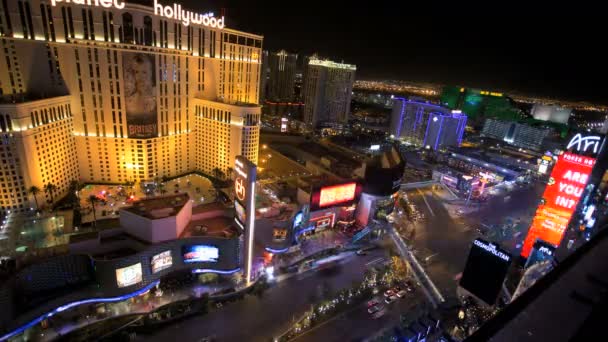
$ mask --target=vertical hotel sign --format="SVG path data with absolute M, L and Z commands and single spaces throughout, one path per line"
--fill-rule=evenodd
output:
M 527 259 L 537 239 L 557 247 L 561 243 L 564 233 L 582 195 L 591 174 L 595 162 L 594 158 L 588 157 L 566 152 L 560 156 L 552 171 L 548 184 L 543 194 L 542 202 L 538 207 L 527 236 L 524 242 L 521 255 Z
M 257 170 L 256 165 L 243 156 L 236 156 L 234 171 L 235 175 L 234 185 L 235 191 L 235 210 L 236 212 L 235 221 L 240 228 L 244 230 L 244 268 L 247 284 L 252 281 L 252 273 L 253 253 L 255 229 L 255 186 Z

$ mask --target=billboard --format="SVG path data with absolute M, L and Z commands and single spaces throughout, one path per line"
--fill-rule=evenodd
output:
M 355 199 L 356 191 L 357 184 L 354 182 L 350 183 L 321 188 L 320 193 L 319 206 L 324 207 L 349 202 Z
M 595 163 L 595 159 L 570 153 L 564 153 L 558 157 L 558 160 L 553 169 L 539 205 L 523 245 L 521 253 L 522 257 L 527 258 L 535 242 L 539 239 L 557 247 L 561 242 L 563 235 L 581 197 Z
M 136 263 L 136 264 L 122 268 L 116 269 L 117 287 L 121 288 L 129 286 L 134 285 L 142 281 L 142 268 L 141 263 Z
M 235 201 L 235 204 L 236 218 L 239 222 L 240 223 L 244 226 L 246 222 L 247 216 L 245 209 L 239 202 L 240 201 Z
M 151 258 L 151 262 L 152 273 L 156 273 L 160 271 L 171 267 L 172 265 L 172 257 L 171 252 L 172 251 L 168 250 L 161 253 L 155 255 Z
M 357 201 L 361 193 L 363 187 L 352 180 L 351 182 L 322 186 L 317 186 L 313 187 L 311 197 L 310 210 L 313 211 L 333 206 L 347 206 Z
M 248 285 L 253 279 L 252 267 L 253 263 L 253 254 L 255 230 L 255 198 L 257 166 L 245 157 L 238 155 L 235 160 L 234 170 L 235 174 L 234 186 L 235 196 L 235 209 L 236 213 L 235 220 L 237 224 L 244 230 L 244 264 L 245 278 Z M 242 209 L 242 215 L 238 211 Z M 244 220 L 240 221 L 241 217 Z
M 540 262 L 549 260 L 553 260 L 554 253 L 556 248 L 550 244 L 547 243 L 541 240 L 537 240 L 534 244 L 533 248 L 528 258 L 524 267 L 526 269 Z
M 183 259 L 185 263 L 204 262 L 217 262 L 219 258 L 219 250 L 217 247 L 209 245 L 191 245 L 189 246 L 183 246 L 182 249 Z
M 493 305 L 497 298 L 511 263 L 511 255 L 497 246 L 481 239 L 476 239 L 473 242 L 460 282 L 460 286 L 489 305 Z
M 150 54 L 131 52 L 126 52 L 122 54 L 123 62 L 124 96 L 125 100 L 126 118 L 128 133 L 128 138 L 150 138 L 158 136 L 157 112 L 156 89 L 156 69 L 155 56 Z

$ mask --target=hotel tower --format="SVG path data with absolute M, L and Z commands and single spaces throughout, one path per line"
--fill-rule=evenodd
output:
M 256 163 L 259 138 L 260 109 L 259 105 L 260 61 L 263 37 L 226 28 L 224 18 L 215 13 L 197 13 L 178 4 L 138 0 L 137 4 L 116 0 L 0 0 L 0 214 L 29 210 L 35 201 L 28 190 L 32 185 L 42 189 L 48 182 L 57 185 L 55 199 L 66 193 L 71 180 L 94 183 L 146 182 L 162 176 L 170 177 L 196 171 L 212 174 L 216 168 L 226 173 L 239 154 Z

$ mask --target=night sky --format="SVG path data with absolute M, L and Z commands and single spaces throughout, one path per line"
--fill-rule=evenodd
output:
M 301 54 L 318 53 L 322 56 L 358 65 L 357 79 L 388 79 L 443 83 L 487 88 L 543 96 L 608 104 L 608 88 L 605 81 L 608 75 L 608 59 L 602 51 L 608 44 L 608 28 L 603 10 L 588 8 L 576 2 L 569 2 L 566 7 L 556 2 L 531 6 L 510 1 L 477 3 L 464 1 L 448 6 L 429 1 L 424 5 L 411 1 L 370 1 L 367 7 L 357 6 L 355 1 L 340 1 L 341 7 L 335 4 L 328 6 L 329 2 L 296 0 L 292 1 L 183 0 L 182 4 L 202 10 L 226 8 L 228 27 L 264 35 L 264 48 L 272 50 L 284 49 Z

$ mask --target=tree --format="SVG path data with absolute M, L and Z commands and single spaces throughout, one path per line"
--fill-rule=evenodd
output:
M 96 226 L 96 211 L 95 204 L 99 201 L 97 197 L 94 195 L 90 195 L 87 200 L 91 204 L 92 208 L 93 216 L 94 218 L 93 225 Z
M 408 265 L 398 256 L 392 256 L 391 261 L 391 270 L 393 274 L 393 278 L 396 280 L 405 280 L 408 274 Z
M 215 178 L 219 179 L 220 177 L 220 175 L 222 171 L 218 168 L 217 167 L 213 169 L 212 172 Z
M 28 190 L 28 192 L 32 195 L 33 195 L 36 205 L 36 208 L 38 211 L 39 207 L 37 200 L 37 193 L 38 195 L 41 191 L 41 189 L 36 186 L 31 186 Z
M 227 178 L 231 179 L 234 171 L 235 170 L 231 167 L 227 167 L 226 171 L 227 175 Z
M 54 194 L 56 190 L 57 192 L 57 186 L 51 183 L 47 183 L 44 187 L 44 192 L 48 194 L 50 197 L 50 203 L 53 203 L 54 201 Z
M 163 195 L 168 191 L 165 189 L 165 185 L 164 183 L 160 183 L 158 186 L 160 194 Z
M 71 180 L 69 186 L 69 193 L 68 195 L 72 203 L 72 205 L 76 210 L 80 205 L 80 201 L 77 192 L 80 190 L 81 186 L 80 182 L 76 180 Z

